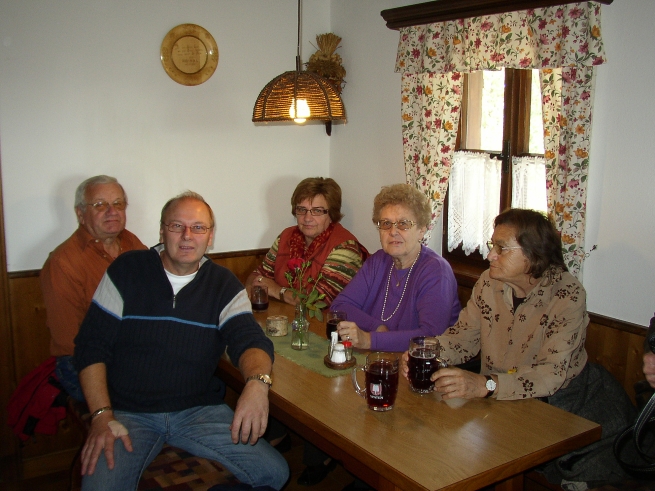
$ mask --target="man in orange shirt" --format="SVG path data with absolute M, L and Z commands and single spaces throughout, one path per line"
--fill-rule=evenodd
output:
M 125 251 L 147 248 L 135 235 L 125 229 L 127 198 L 123 188 L 114 177 L 99 175 L 90 178 L 81 183 L 76 190 L 74 207 L 79 223 L 78 229 L 49 255 L 40 274 L 41 286 L 46 306 L 47 324 L 51 334 L 50 353 L 57 358 L 56 375 L 68 393 L 77 400 L 84 401 L 77 374 L 72 364 L 75 337 L 90 305 L 96 289 L 107 268 L 118 255 Z

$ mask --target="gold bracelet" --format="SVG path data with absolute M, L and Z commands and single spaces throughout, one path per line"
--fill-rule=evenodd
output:
M 97 410 L 91 414 L 90 418 L 91 420 L 95 418 L 97 416 L 108 410 L 112 410 L 112 407 L 110 406 L 106 406 Z

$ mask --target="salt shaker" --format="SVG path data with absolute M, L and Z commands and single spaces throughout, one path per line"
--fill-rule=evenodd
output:
M 331 362 L 337 364 L 341 364 L 346 362 L 346 355 L 344 345 L 341 343 L 337 343 L 331 347 L 332 349 L 330 358 Z

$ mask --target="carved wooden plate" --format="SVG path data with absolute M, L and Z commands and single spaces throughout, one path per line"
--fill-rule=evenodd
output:
M 167 74 L 175 81 L 183 85 L 192 86 L 201 84 L 212 76 L 218 64 L 219 56 L 217 45 L 211 34 L 202 27 L 194 24 L 181 24 L 170 30 L 162 42 L 161 49 L 161 62 Z

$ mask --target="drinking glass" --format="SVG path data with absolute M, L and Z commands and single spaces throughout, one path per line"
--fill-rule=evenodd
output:
M 326 336 L 329 341 L 331 338 L 331 333 L 337 330 L 339 322 L 347 320 L 347 316 L 346 312 L 340 311 L 328 311 L 326 315 Z
M 433 373 L 441 368 L 445 368 L 448 365 L 438 357 L 439 351 L 439 344 L 437 338 L 421 336 L 410 339 L 408 352 L 409 356 L 408 369 L 409 367 L 408 376 L 411 390 L 422 394 L 432 392 L 434 383 L 430 379 Z
M 253 285 L 251 293 L 251 302 L 253 311 L 264 311 L 268 309 L 269 303 L 268 290 L 268 286 L 264 285 Z
M 352 380 L 355 390 L 358 394 L 366 399 L 369 409 L 376 411 L 387 411 L 393 408 L 397 394 L 398 388 L 399 357 L 394 353 L 374 352 L 376 353 L 369 353 L 366 357 L 366 365 L 355 367 L 352 372 Z M 365 375 L 365 385 L 362 389 L 358 382 L 357 375 L 359 371 L 364 371 Z

